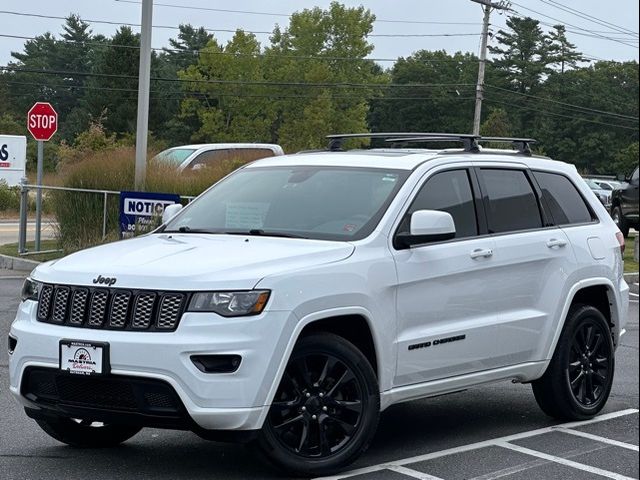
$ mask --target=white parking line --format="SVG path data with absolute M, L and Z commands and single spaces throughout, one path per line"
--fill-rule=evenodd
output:
M 520 453 L 539 458 L 552 462 L 565 465 L 580 470 L 616 480 L 635 480 L 631 477 L 625 476 L 612 472 L 588 465 L 579 463 L 568 459 L 551 455 L 541 452 L 502 441 L 495 444 L 500 447 L 516 451 Z
M 547 427 L 474 443 L 457 447 L 389 462 L 388 463 L 375 465 L 354 470 L 333 476 L 322 477 L 322 480 L 340 480 L 355 476 L 387 469 L 392 469 L 399 466 L 401 467 L 410 464 L 420 462 L 458 453 L 462 453 L 481 448 L 522 439 L 550 432 L 560 428 L 564 428 L 569 429 L 600 422 L 632 414 L 638 413 L 638 409 L 627 409 L 620 411 L 601 415 L 586 421 L 571 422 L 559 425 Z M 609 475 L 617 475 L 611 472 L 608 472 Z M 619 476 L 614 478 L 627 478 Z
M 414 470 L 401 466 L 393 465 L 389 465 L 387 469 L 407 476 L 421 480 L 443 480 L 443 479 L 421 472 Z
M 639 452 L 639 447 L 635 445 L 607 438 L 576 430 L 574 430 L 562 427 L 558 427 L 558 431 L 569 434 L 585 438 L 599 442 Z

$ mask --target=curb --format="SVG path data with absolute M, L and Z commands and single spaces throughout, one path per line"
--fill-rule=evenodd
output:
M 16 270 L 25 271 L 30 271 L 40 264 L 40 262 L 0 254 L 0 269 Z

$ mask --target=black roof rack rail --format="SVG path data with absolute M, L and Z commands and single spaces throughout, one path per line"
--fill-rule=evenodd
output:
M 482 137 L 476 135 L 468 134 L 436 133 L 405 132 L 399 133 L 380 133 L 377 132 L 373 133 L 335 134 L 326 136 L 330 141 L 327 150 L 334 151 L 340 150 L 344 141 L 349 139 L 360 138 L 383 139 L 390 142 L 429 141 L 457 141 L 463 143 L 465 151 L 478 151 L 479 149 L 477 141 Z
M 525 138 L 503 137 L 475 137 L 476 144 L 476 148 L 468 148 L 465 144 L 465 150 L 476 152 L 480 150 L 477 147 L 477 143 L 481 143 L 485 142 L 490 143 L 511 143 L 519 153 L 525 155 L 532 156 L 531 145 L 536 143 L 536 139 Z M 452 139 L 448 136 L 446 137 L 436 136 L 440 134 L 433 134 L 434 136 L 422 136 L 395 138 L 386 139 L 389 142 L 402 142 L 406 143 L 415 142 L 434 142 Z

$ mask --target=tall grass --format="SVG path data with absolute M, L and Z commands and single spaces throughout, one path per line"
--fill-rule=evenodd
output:
M 119 195 L 107 195 L 107 236 L 103 238 L 103 220 L 104 194 L 57 191 L 52 194 L 54 211 L 59 227 L 59 237 L 62 248 L 67 252 L 71 252 L 107 241 L 119 239 Z M 121 191 L 134 190 L 134 168 L 135 150 L 131 147 L 120 147 L 112 150 L 95 152 L 89 155 L 81 161 L 67 166 L 60 172 L 62 186 L 76 188 Z M 171 167 L 153 162 L 148 162 L 145 190 L 151 192 L 170 193 L 188 196 L 197 196 L 218 180 L 245 163 L 244 159 L 236 158 L 190 174 L 179 173 Z

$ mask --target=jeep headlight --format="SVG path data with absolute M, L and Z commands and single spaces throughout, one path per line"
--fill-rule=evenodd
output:
M 251 290 L 249 291 L 231 291 L 209 292 L 198 292 L 194 293 L 189 304 L 188 311 L 195 312 L 213 312 L 226 317 L 254 315 L 260 314 L 264 310 L 270 294 L 269 290 Z
M 21 301 L 29 300 L 38 301 L 38 296 L 40 291 L 41 283 L 34 280 L 28 277 L 24 281 L 21 293 Z

